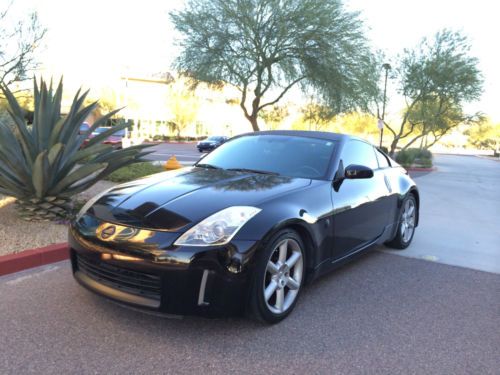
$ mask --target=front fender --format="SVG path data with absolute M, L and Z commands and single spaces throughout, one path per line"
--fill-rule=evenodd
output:
M 332 217 L 333 207 L 330 194 L 331 184 L 326 181 L 314 181 L 312 185 L 305 191 L 294 192 L 271 200 L 260 205 L 262 211 L 248 222 L 234 238 L 241 240 L 249 240 L 258 241 L 261 249 L 275 233 L 284 228 L 290 228 L 297 231 L 305 244 L 306 250 L 307 266 L 312 267 L 331 257 L 333 238 L 333 228 Z

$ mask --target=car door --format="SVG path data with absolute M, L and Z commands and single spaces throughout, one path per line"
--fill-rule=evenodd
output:
M 341 258 L 373 242 L 383 233 L 388 221 L 387 200 L 389 191 L 383 169 L 380 169 L 373 146 L 360 140 L 350 140 L 345 143 L 341 152 L 339 168 L 345 168 L 352 164 L 361 165 L 371 168 L 374 173 L 373 177 L 365 179 L 344 179 L 339 183 L 334 183 L 332 187 L 332 198 L 334 209 L 334 221 L 333 230 L 334 244 L 333 255 L 334 259 Z
M 398 195 L 397 178 L 394 177 L 399 173 L 392 168 L 390 159 L 386 155 L 376 148 L 374 148 L 378 163 L 379 167 L 378 173 L 383 174 L 385 183 L 387 188 L 387 193 L 384 199 L 384 208 L 387 213 L 387 223 L 388 225 L 392 223 L 397 215 L 398 209 Z

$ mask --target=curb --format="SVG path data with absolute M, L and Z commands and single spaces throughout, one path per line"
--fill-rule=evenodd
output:
M 44 265 L 68 259 L 69 257 L 69 248 L 67 243 L 61 243 L 23 251 L 19 253 L 5 255 L 0 257 L 0 276 L 1 276 Z
M 194 144 L 198 142 L 199 141 L 152 141 L 148 142 L 144 142 L 144 144 L 158 145 L 161 144 Z
M 479 155 L 472 155 L 478 158 L 485 159 L 485 160 L 489 160 L 497 162 L 500 162 L 500 157 L 489 156 Z
M 410 168 L 405 168 L 406 170 L 410 172 L 410 171 L 415 172 L 432 172 L 437 170 L 437 168 L 435 167 L 428 168 L 412 167 L 408 167 Z

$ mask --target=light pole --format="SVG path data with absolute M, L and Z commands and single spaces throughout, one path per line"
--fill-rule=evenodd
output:
M 383 104 L 381 120 L 380 129 L 380 149 L 382 146 L 383 134 L 384 124 L 385 112 L 386 98 L 387 82 L 388 76 L 388 72 L 391 68 L 391 65 L 388 63 L 386 63 L 381 66 L 385 69 L 385 80 L 384 87 Z

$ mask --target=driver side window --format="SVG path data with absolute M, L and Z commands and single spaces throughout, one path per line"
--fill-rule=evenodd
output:
M 378 164 L 374 150 L 373 146 L 370 145 L 362 141 L 354 140 L 349 140 L 344 147 L 342 151 L 341 159 L 342 159 L 344 168 L 348 166 L 353 164 L 365 166 L 370 168 L 374 170 L 378 168 Z

